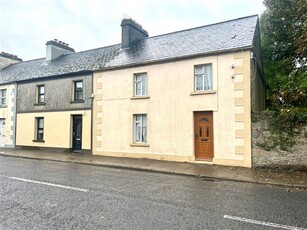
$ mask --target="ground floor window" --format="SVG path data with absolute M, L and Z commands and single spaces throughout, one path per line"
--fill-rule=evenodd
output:
M 37 117 L 36 120 L 36 140 L 40 141 L 44 140 L 44 118 L 42 117 Z
M 137 114 L 139 115 L 134 115 L 134 142 L 137 143 L 143 143 L 147 142 L 147 115 L 145 114 Z

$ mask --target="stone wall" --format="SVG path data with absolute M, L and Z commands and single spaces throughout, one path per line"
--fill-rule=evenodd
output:
M 279 149 L 275 149 L 268 151 L 266 151 L 258 145 L 268 138 L 271 134 L 268 127 L 268 122 L 265 118 L 261 117 L 261 119 L 255 119 L 258 115 L 253 113 L 252 132 L 252 163 L 253 167 L 264 167 L 296 169 L 302 169 L 307 170 L 307 124 L 300 130 L 300 133 L 295 139 L 296 144 L 289 150 L 285 151 Z

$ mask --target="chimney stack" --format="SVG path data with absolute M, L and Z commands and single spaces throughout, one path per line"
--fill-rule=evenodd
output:
M 55 40 L 51 40 L 46 43 L 46 61 L 51 61 L 57 58 L 62 55 L 74 53 L 75 52 L 73 48 L 69 47 L 68 44 L 58 40 L 59 39 L 53 39 Z
M 137 23 L 132 19 L 131 18 L 129 19 L 123 19 L 121 23 L 122 31 L 122 40 L 121 47 L 124 48 L 128 48 L 132 45 L 131 44 L 138 40 L 145 38 L 149 36 L 147 31 L 142 28 L 142 26 Z
M 22 62 L 22 59 L 18 58 L 18 56 L 4 52 L 1 52 L 0 55 L 0 70 L 10 65 L 10 64 L 19 63 L 17 62 Z

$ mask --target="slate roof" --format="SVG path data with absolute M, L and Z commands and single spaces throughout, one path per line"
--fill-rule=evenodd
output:
M 57 59 L 51 62 L 47 62 L 44 58 L 13 64 L 5 68 L 0 71 L 0 84 L 3 84 L 31 79 L 69 74 L 85 71 L 99 70 L 124 67 L 126 66 L 143 64 L 176 59 L 219 52 L 239 50 L 252 47 L 258 18 L 256 15 L 246 17 L 204 26 L 157 36 L 147 38 L 140 40 L 128 49 L 122 49 L 120 44 L 95 49 L 61 56 Z

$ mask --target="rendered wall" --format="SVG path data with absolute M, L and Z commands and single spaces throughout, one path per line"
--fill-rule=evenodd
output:
M 94 88 L 93 123 L 93 154 L 102 155 L 134 157 L 195 162 L 194 146 L 194 130 L 193 111 L 213 111 L 214 129 L 214 154 L 213 163 L 218 164 L 251 167 L 250 102 L 251 97 L 250 84 L 250 51 L 220 55 L 145 66 L 119 70 L 99 72 L 94 73 Z M 194 95 L 194 65 L 206 64 L 212 62 L 213 72 L 213 91 L 207 94 Z M 133 138 L 133 115 L 138 113 L 147 114 L 147 137 L 149 146 L 145 147 L 132 146 Z M 133 95 L 133 73 L 147 72 L 148 78 L 148 99 L 130 99 Z
M 67 149 L 72 147 L 72 115 L 82 115 L 82 149 L 88 150 L 91 149 L 91 110 L 79 110 L 75 111 L 51 112 L 24 113 L 17 114 L 17 126 L 16 145 L 19 146 L 50 147 L 55 148 L 63 148 Z M 35 138 L 35 117 L 44 117 L 44 142 L 32 142 Z
M 6 105 L 4 106 L 0 106 L 0 119 L 5 119 L 5 148 L 14 148 L 15 136 L 15 111 L 16 101 L 15 103 L 16 96 L 15 98 L 16 92 L 16 88 L 15 84 L 12 84 L 8 85 L 1 85 L 0 87 L 0 91 L 1 89 L 5 89 L 7 90 L 6 101 Z

